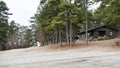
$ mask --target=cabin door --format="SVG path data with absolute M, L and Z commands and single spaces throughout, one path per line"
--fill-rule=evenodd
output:
M 107 33 L 105 31 L 99 31 L 99 36 L 103 36 Z

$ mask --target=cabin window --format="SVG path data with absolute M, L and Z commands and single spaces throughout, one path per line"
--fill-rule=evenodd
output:
M 113 32 L 110 32 L 110 36 L 114 35 L 113 34 Z

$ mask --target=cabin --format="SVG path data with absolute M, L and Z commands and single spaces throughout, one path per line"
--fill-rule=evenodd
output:
M 0 52 L 2 50 L 2 46 L 0 44 Z
M 108 26 L 100 26 L 102 25 L 91 28 L 88 29 L 88 39 L 93 38 L 106 37 L 111 39 L 115 38 L 118 32 L 118 30 L 110 27 Z M 78 33 L 79 39 L 83 40 L 84 39 L 86 38 L 86 33 L 85 29 L 80 29 L 80 32 Z

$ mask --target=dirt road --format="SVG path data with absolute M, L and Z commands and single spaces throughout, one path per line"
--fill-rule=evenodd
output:
M 120 47 L 111 47 L 112 43 L 108 43 L 104 44 L 97 44 L 94 46 L 89 46 L 84 48 L 72 49 L 68 50 L 60 51 L 59 50 L 55 52 L 56 51 L 48 52 L 39 51 L 36 49 L 40 49 L 38 47 L 34 47 L 23 49 L 17 49 L 5 51 L 0 52 L 0 68 L 120 68 Z

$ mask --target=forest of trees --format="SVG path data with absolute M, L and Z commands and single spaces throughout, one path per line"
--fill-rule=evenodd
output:
M 72 46 L 75 42 L 75 38 L 78 33 L 80 29 L 80 28 L 84 28 L 86 25 L 86 19 L 88 22 L 88 28 L 91 27 L 94 22 L 100 23 L 104 25 L 110 26 L 119 30 L 120 30 L 120 10 L 119 8 L 120 4 L 120 0 L 40 0 L 40 3 L 37 10 L 35 14 L 31 19 L 30 21 L 32 24 L 29 28 L 24 26 L 20 26 L 20 25 L 15 23 L 14 21 L 9 22 L 8 23 L 9 15 L 12 15 L 7 11 L 9 10 L 5 3 L 6 2 L 0 1 L 0 48 L 5 49 L 19 48 L 23 47 L 27 47 L 35 45 L 37 41 L 41 43 L 41 47 L 42 46 L 50 44 L 60 44 L 61 47 L 63 42 L 67 44 L 68 46 Z M 93 11 L 88 9 L 91 5 L 99 3 L 100 3 L 100 5 L 97 9 Z M 85 13 L 87 13 L 87 18 L 85 14 Z
M 39 4 L 37 12 L 35 15 L 35 22 L 36 20 L 35 24 L 37 24 L 39 30 L 38 30 L 40 34 L 37 35 L 39 35 L 37 40 L 39 40 L 41 43 L 41 45 L 46 45 L 50 44 L 59 43 L 62 47 L 62 42 L 65 42 L 65 40 L 68 46 L 74 45 L 72 44 L 75 42 L 74 38 L 77 34 L 79 31 L 79 29 L 85 26 L 86 19 L 85 14 L 85 7 L 86 7 L 84 2 L 86 1 L 82 0 L 78 0 L 72 1 L 74 0 L 41 0 L 40 2 L 40 6 Z M 93 17 L 92 18 L 92 13 L 93 12 L 89 11 L 88 10 L 89 20 L 91 22 L 93 21 L 92 19 Z M 93 3 L 89 1 L 88 3 L 91 4 Z M 90 24 L 92 23 L 90 23 L 88 23 Z
M 15 48 L 19 48 L 28 47 L 33 45 L 35 44 L 31 42 L 33 42 L 32 31 L 32 30 L 25 26 L 20 26 L 19 24 L 15 23 L 15 21 L 8 22 L 9 16 L 10 15 L 11 15 L 13 14 L 8 12 L 9 10 L 9 9 L 6 4 L 5 2 L 1 1 L 0 2 L 0 50 L 10 49 Z
M 62 42 L 66 42 L 68 46 L 71 46 L 74 42 L 75 41 L 74 38 L 77 34 L 78 33 L 80 28 L 84 28 L 86 25 L 85 26 L 86 21 L 86 17 L 85 12 L 87 7 L 87 13 L 88 28 L 91 27 L 94 22 L 100 23 L 104 25 L 111 26 L 111 27 L 116 28 L 120 30 L 120 8 L 119 10 L 120 1 L 118 0 L 85 0 L 41 0 L 37 10 L 37 12 L 34 17 L 35 17 L 35 23 L 38 27 L 38 33 L 39 33 L 37 37 L 39 41 L 40 41 L 42 45 L 58 43 L 62 46 Z M 93 10 L 88 10 L 89 9 L 91 5 L 95 4 L 99 3 L 100 3 L 100 5 L 96 10 L 92 11 Z

